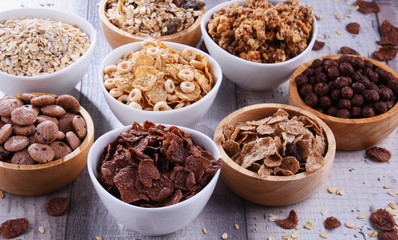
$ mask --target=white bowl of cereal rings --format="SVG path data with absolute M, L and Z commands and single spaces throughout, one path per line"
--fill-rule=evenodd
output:
M 131 124 L 135 121 L 140 122 L 148 121 L 192 127 L 203 117 L 210 108 L 219 90 L 222 80 L 222 71 L 217 62 L 209 55 L 197 49 L 178 43 L 145 40 L 147 41 L 127 44 L 114 50 L 105 57 L 99 70 L 99 80 L 102 91 L 112 111 L 122 124 L 127 125 Z
M 169 234 L 183 228 L 194 220 L 199 214 L 207 203 L 213 192 L 219 177 L 221 163 L 219 151 L 211 138 L 195 130 L 179 126 L 155 124 L 147 121 L 142 124 L 136 123 L 116 129 L 106 133 L 96 140 L 89 152 L 87 165 L 90 177 L 96 191 L 103 203 L 114 218 L 126 227 L 142 234 L 152 236 Z
M 0 90 L 7 95 L 17 94 L 21 92 L 44 92 L 48 93 L 61 94 L 72 90 L 75 86 L 83 77 L 87 70 L 93 56 L 96 39 L 96 31 L 88 21 L 76 15 L 52 9 L 44 8 L 20 8 L 4 11 L 0 13 L 0 20 L 2 23 L 0 30 Z
M 220 65 L 225 76 L 240 87 L 254 91 L 269 90 L 287 81 L 295 69 L 307 60 L 307 56 L 311 51 L 317 35 L 317 22 L 312 13 L 312 8 L 299 5 L 299 1 L 272 3 L 265 0 L 251 1 L 251 6 L 244 0 L 235 0 L 222 3 L 208 10 L 203 17 L 201 23 L 202 38 L 211 56 L 215 58 Z M 277 14 L 283 12 L 283 17 Z

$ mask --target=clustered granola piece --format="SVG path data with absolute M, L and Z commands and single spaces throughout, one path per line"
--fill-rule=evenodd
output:
M 197 18 L 203 15 L 203 10 L 205 6 L 205 2 L 201 0 L 168 0 L 164 1 L 158 0 L 148 0 L 144 1 L 134 0 L 109 0 L 106 5 L 105 14 L 111 23 L 117 27 L 131 34 L 145 36 L 151 36 L 157 38 L 161 36 L 174 34 L 188 28 L 193 25 Z
M 30 18 L 22 17 L 14 20 L 5 20 L 0 23 L 0 70 L 9 74 L 21 76 L 37 76 L 52 73 L 60 70 L 70 65 L 79 59 L 89 48 L 91 43 L 88 35 L 75 25 L 74 26 L 61 22 L 36 18 Z
M 227 124 L 223 128 L 224 139 L 223 142 L 223 147 L 228 156 L 239 165 L 252 171 L 258 173 L 259 176 L 265 178 L 271 175 L 277 175 L 288 176 L 303 172 L 311 173 L 316 171 L 322 167 L 325 161 L 323 156 L 325 155 L 327 144 L 324 133 L 317 123 L 305 116 L 290 116 L 286 111 L 279 109 L 276 113 L 264 119 L 239 123 L 235 126 Z
M 99 172 L 98 179 L 104 188 L 116 197 L 127 203 L 143 207 L 158 207 L 176 204 L 193 196 L 207 185 L 221 165 L 221 160 L 215 158 L 202 147 L 194 144 L 189 133 L 174 126 L 168 128 L 146 121 L 141 125 L 135 122 L 130 130 L 120 133 L 116 140 L 106 146 L 98 166 Z
M 246 4 L 242 5 L 234 3 L 226 8 L 222 8 L 212 16 L 211 20 L 207 24 L 208 32 L 212 39 L 221 47 L 230 53 L 237 56 L 250 61 L 264 63 L 276 63 L 288 60 L 298 55 L 306 49 L 310 40 L 312 31 L 313 19 L 312 8 L 301 6 L 299 0 L 291 0 L 278 3 L 274 5 L 265 0 L 248 0 Z

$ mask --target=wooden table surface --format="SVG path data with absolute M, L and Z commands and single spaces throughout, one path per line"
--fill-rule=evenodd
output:
M 377 163 L 365 158 L 365 151 L 337 152 L 333 168 L 326 181 L 313 196 L 302 202 L 288 207 L 269 207 L 257 205 L 243 200 L 228 189 L 220 179 L 217 185 L 215 191 L 207 205 L 198 218 L 185 228 L 168 236 L 154 238 L 163 239 L 221 239 L 222 233 L 228 233 L 228 239 L 267 239 L 271 235 L 278 239 L 296 232 L 300 234 L 299 239 L 321 239 L 320 232 L 326 232 L 330 239 L 376 239 L 369 236 L 374 229 L 370 223 L 369 216 L 373 209 L 384 208 L 391 202 L 398 204 L 398 196 L 389 195 L 389 190 L 382 187 L 387 185 L 398 192 L 398 144 L 397 129 L 390 136 L 377 145 L 391 150 L 393 158 L 387 163 Z M 125 228 L 112 217 L 99 199 L 85 170 L 73 183 L 58 191 L 44 196 L 26 197 L 4 193 L 4 198 L 0 200 L 0 222 L 10 219 L 24 217 L 30 221 L 28 231 L 18 239 L 95 239 L 97 235 L 105 239 L 152 239 Z M 322 51 L 311 51 L 310 58 L 339 53 L 340 46 L 348 46 L 357 50 L 362 56 L 371 57 L 373 51 L 381 47 L 374 42 L 380 40 L 379 27 L 384 19 L 388 19 L 393 25 L 398 26 L 398 0 L 377 0 L 382 12 L 375 14 L 364 14 L 354 10 L 355 0 L 301 0 L 306 4 L 314 8 L 314 12 L 323 16 L 320 20 L 317 39 L 326 43 Z M 89 20 L 98 31 L 98 43 L 95 54 L 88 71 L 82 80 L 70 94 L 75 95 L 94 120 L 96 137 L 122 125 L 110 110 L 97 84 L 98 68 L 105 55 L 111 51 L 100 27 L 98 12 L 98 0 L 0 0 L 0 10 L 23 7 L 36 7 L 55 8 L 78 15 Z M 288 81 L 273 90 L 261 92 L 254 92 L 241 89 L 225 78 L 218 95 L 209 112 L 195 128 L 211 137 L 220 120 L 234 110 L 248 105 L 260 103 L 288 103 Z M 298 213 L 299 224 L 303 226 L 308 220 L 315 226 L 310 230 L 304 228 L 289 230 L 282 229 L 269 220 L 270 213 L 284 219 L 292 208 Z M 59 217 L 49 217 L 44 210 L 46 201 L 55 196 L 68 197 L 72 200 L 67 213 Z M 333 230 L 325 230 L 323 223 L 327 216 L 337 217 L 343 224 L 340 228 Z M 345 26 L 350 22 L 357 22 L 361 24 L 360 35 L 352 35 L 346 31 Z M 328 193 L 327 188 L 331 186 L 345 191 L 343 196 Z M 387 62 L 394 70 L 398 71 L 398 60 Z M 208 9 L 222 0 L 206 0 Z M 344 225 L 347 220 L 355 224 L 354 230 Z M 366 219 L 356 219 L 359 214 L 367 215 Z M 44 227 L 44 234 L 39 232 L 39 227 Z M 202 228 L 207 228 L 207 234 L 202 233 Z M 323 209 L 327 210 L 327 214 L 320 213 Z M 335 15 L 345 16 L 339 20 Z M 239 229 L 234 228 L 235 223 L 239 225 Z

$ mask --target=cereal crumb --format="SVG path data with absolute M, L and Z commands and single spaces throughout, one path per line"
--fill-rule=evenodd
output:
M 324 232 L 321 232 L 320 235 L 322 238 L 328 238 L 328 234 Z
M 334 2 L 339 2 L 341 0 L 334 0 Z
M 275 237 L 274 236 L 270 236 L 269 235 L 268 240 L 275 240 Z
M 392 209 L 396 209 L 397 207 L 395 203 L 391 202 L 390 201 L 389 205 Z
M 224 240 L 228 238 L 228 234 L 227 233 L 223 233 L 222 235 L 222 239 Z
M 100 236 L 96 236 L 96 238 L 95 236 L 96 240 L 102 240 L 104 239 Z
M 352 1 L 348 1 L 347 4 L 348 5 L 350 6 L 354 3 Z
M 373 237 L 377 237 L 378 233 L 377 231 L 374 231 L 370 233 L 369 236 Z
M 295 239 L 299 237 L 301 235 L 297 232 L 295 232 L 290 236 L 294 239 Z
M 5 197 L 5 196 L 3 192 L 1 190 L 0 193 L 0 199 L 6 198 Z
M 322 215 L 326 215 L 327 211 L 326 209 L 322 209 L 321 211 Z
M 352 14 L 345 14 L 344 17 L 352 17 Z
M 202 230 L 204 234 L 207 234 L 207 230 L 208 229 L 204 228 Z
M 239 229 L 239 226 L 240 225 L 236 224 L 234 225 L 235 229 Z
M 356 11 L 359 9 L 359 6 L 356 6 L 351 10 Z
M 394 210 L 390 207 L 388 207 L 390 206 L 386 207 L 386 211 L 388 211 L 391 215 L 396 216 L 398 212 L 398 210 Z
M 270 214 L 269 219 L 269 221 L 274 222 L 279 219 L 278 218 L 278 217 L 272 214 Z
M 356 227 L 355 226 L 352 222 L 347 221 L 349 222 L 346 222 L 345 224 L 347 227 L 352 229 Z
M 311 230 L 313 227 L 313 223 L 308 221 L 307 221 L 304 227 L 307 229 Z
M 333 187 L 330 187 L 326 190 L 330 193 L 333 194 L 335 190 Z
M 333 38 L 334 36 L 331 34 L 328 35 L 329 38 Z
M 339 30 L 337 30 L 336 33 L 341 34 L 339 35 L 343 34 L 343 31 Z
M 43 233 L 45 232 L 43 227 L 41 226 L 40 225 L 39 229 L 38 229 L 41 234 L 45 234 Z
M 342 195 L 340 196 L 344 195 L 344 190 L 340 189 L 339 188 L 336 192 L 337 195 Z
M 368 215 L 362 214 L 361 214 L 357 216 L 357 219 L 365 219 L 367 216 Z
M 301 225 L 298 225 L 295 227 L 298 231 L 302 226 Z
M 382 187 L 385 189 L 390 189 L 392 187 L 390 186 L 386 185 Z
M 390 190 L 388 193 L 390 194 L 388 195 L 394 196 L 398 193 L 394 190 Z
M 284 235 L 283 234 L 282 239 L 287 239 L 291 240 L 293 238 L 289 235 Z

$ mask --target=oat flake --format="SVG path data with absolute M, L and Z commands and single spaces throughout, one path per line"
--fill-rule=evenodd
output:
M 45 232 L 43 227 L 41 226 L 40 225 L 39 229 L 38 229 L 41 234 L 45 234 L 43 233 Z
M 398 193 L 394 190 L 390 190 L 388 193 L 390 194 L 388 195 L 394 196 Z
M 374 231 L 370 233 L 369 236 L 373 237 L 377 237 L 378 236 L 378 232 L 376 231 Z
M 349 222 L 346 222 L 345 224 L 347 227 L 352 229 L 356 227 L 355 226 L 352 222 L 347 221 Z
M 294 239 L 295 239 L 299 237 L 301 235 L 297 232 L 295 232 L 290 236 Z
M 207 234 L 207 230 L 208 229 L 204 228 L 202 230 L 204 234 Z
M 335 190 L 333 187 L 330 187 L 326 190 L 330 193 L 333 194 Z
M 336 192 L 337 195 L 342 195 L 340 196 L 344 195 L 344 190 L 340 189 L 339 188 Z
M 96 236 L 96 238 L 95 236 L 96 240 L 102 240 L 104 239 L 100 236 Z
M 358 219 L 364 219 L 368 216 L 364 214 L 360 214 L 362 215 L 358 215 L 357 218 Z
M 325 209 L 321 210 L 322 215 L 326 215 L 327 211 L 328 210 Z
M 228 238 L 228 234 L 227 233 L 223 233 L 222 235 L 222 239 L 224 240 Z
M 307 221 L 304 227 L 307 229 L 311 230 L 313 227 L 313 223 L 308 221 Z
M 328 238 L 328 234 L 324 232 L 321 232 L 320 235 L 322 238 Z

